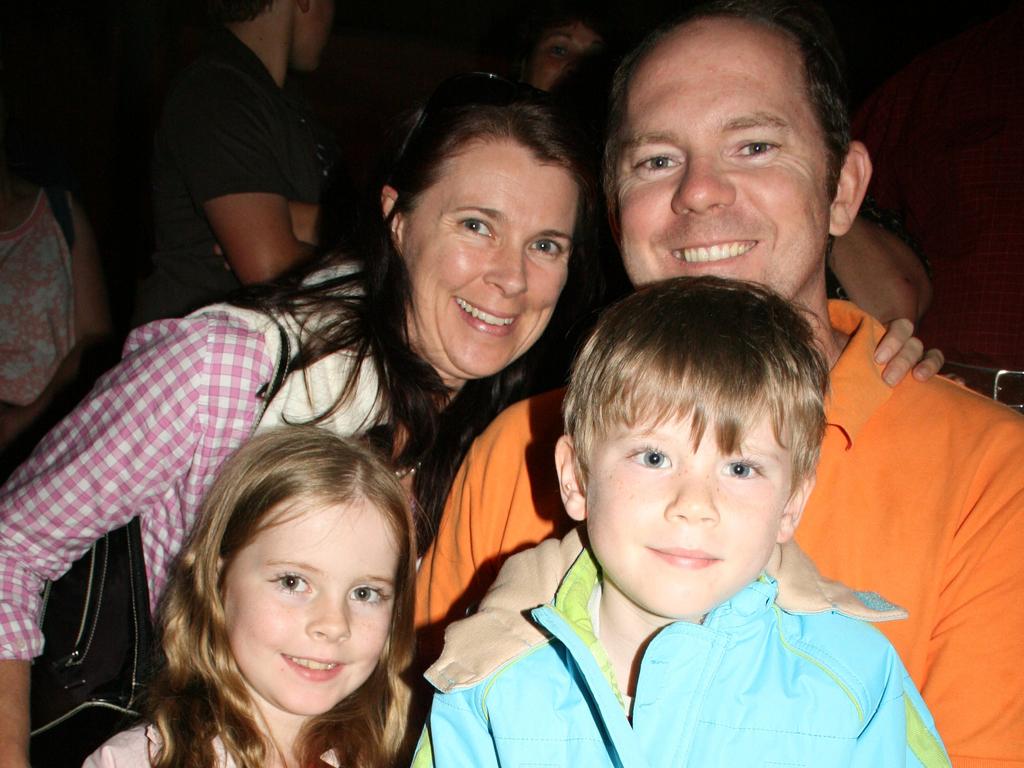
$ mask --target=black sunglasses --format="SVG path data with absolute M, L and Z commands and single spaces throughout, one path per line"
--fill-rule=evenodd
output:
M 439 112 L 448 109 L 473 105 L 496 106 L 505 106 L 518 101 L 549 101 L 548 94 L 525 83 L 512 81 L 492 73 L 474 72 L 456 75 L 442 82 L 434 91 L 420 112 L 416 122 L 403 141 L 392 165 L 388 179 L 389 183 L 402 163 L 409 148 L 419 137 L 428 121 Z

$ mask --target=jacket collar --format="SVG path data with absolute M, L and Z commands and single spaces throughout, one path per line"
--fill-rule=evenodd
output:
M 599 569 L 590 552 L 586 547 L 581 547 L 578 556 L 569 568 L 556 593 L 551 606 L 554 611 L 559 614 L 569 627 L 583 643 L 596 662 L 603 676 L 613 691 L 620 705 L 623 705 L 624 699 L 618 686 L 611 661 L 596 634 L 590 609 L 592 595 L 600 583 Z M 535 619 L 541 620 L 537 613 L 541 608 L 533 612 Z
M 474 615 L 452 624 L 446 629 L 444 649 L 440 657 L 424 675 L 438 690 L 445 692 L 477 684 L 497 669 L 547 641 L 547 634 L 523 615 L 523 611 L 547 602 L 557 590 L 562 578 L 583 549 L 577 528 L 561 540 L 549 539 L 508 559 Z
M 533 548 L 509 558 L 475 614 L 448 627 L 441 656 L 424 675 L 439 690 L 444 692 L 476 685 L 501 668 L 548 641 L 549 635 L 524 615 L 524 611 L 550 601 L 585 643 L 599 647 L 586 606 L 597 579 L 597 568 L 583 546 L 580 529 L 576 528 L 560 541 L 548 540 Z M 908 612 L 873 593 L 857 592 L 820 574 L 813 563 L 793 541 L 776 548 L 764 572 L 778 583 L 774 602 L 784 611 L 803 614 L 835 612 L 870 622 L 877 622 L 906 618 Z M 602 666 L 608 662 L 602 651 L 594 656 Z

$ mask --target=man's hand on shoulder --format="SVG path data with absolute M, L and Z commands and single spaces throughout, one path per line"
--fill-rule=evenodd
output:
M 875 351 L 874 359 L 878 363 L 884 365 L 883 378 L 889 386 L 895 386 L 912 371 L 914 378 L 919 381 L 925 381 L 938 373 L 944 363 L 944 356 L 940 349 L 930 349 L 925 352 L 922 341 L 913 335 L 914 325 L 909 319 L 899 318 L 888 323 L 886 332 Z

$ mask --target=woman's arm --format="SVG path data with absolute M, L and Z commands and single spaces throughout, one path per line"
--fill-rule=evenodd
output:
M 94 233 L 88 218 L 76 199 L 69 194 L 75 238 L 71 252 L 73 289 L 74 293 L 74 321 L 76 348 L 87 348 L 106 341 L 113 332 L 106 287 Z
M 28 768 L 29 719 L 28 714 L 30 665 L 28 661 L 18 660 L 0 660 L 0 765 L 16 768 Z
M 250 433 L 257 404 L 256 391 L 272 369 L 261 333 L 226 324 L 225 319 L 203 316 L 162 322 L 140 328 L 130 337 L 123 363 L 101 378 L 87 399 L 41 441 L 32 455 L 0 490 L 0 657 L 30 659 L 41 651 L 42 640 L 36 621 L 43 580 L 59 577 L 99 537 L 141 514 L 151 594 L 157 595 L 154 572 L 162 577 L 189 530 L 198 502 L 223 459 Z
M 272 370 L 262 333 L 229 323 L 223 316 L 203 316 L 149 324 L 131 334 L 123 363 L 102 378 L 84 402 L 44 438 L 28 461 L 17 469 L 0 493 L 0 658 L 27 661 L 42 651 L 42 636 L 37 623 L 42 582 L 60 576 L 100 536 L 138 515 L 143 517 L 143 538 L 152 599 L 158 599 L 167 568 L 190 530 L 197 506 L 220 464 L 250 433 L 258 402 L 256 391 Z M 19 740 L 18 713 L 28 711 L 17 688 L 5 690 L 9 739 Z

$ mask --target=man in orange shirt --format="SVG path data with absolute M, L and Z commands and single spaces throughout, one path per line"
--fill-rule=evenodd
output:
M 628 274 L 635 285 L 686 274 L 710 274 L 760 281 L 807 308 L 832 371 L 828 423 L 816 485 L 797 538 L 827 576 L 882 594 L 910 610 L 911 619 L 884 627 L 922 692 L 957 768 L 1024 766 L 1024 610 L 1024 480 L 1018 465 L 1024 453 L 1024 419 L 945 380 L 906 380 L 890 390 L 873 358 L 882 327 L 853 305 L 825 301 L 824 258 L 829 237 L 844 234 L 854 218 L 871 173 L 864 146 L 850 141 L 839 67 L 818 20 L 805 8 L 769 2 L 734 2 L 700 11 L 653 34 L 622 64 L 613 86 L 609 138 L 605 159 L 606 186 Z M 560 391 L 512 406 L 476 441 L 458 475 L 435 542 L 421 564 L 417 612 L 427 652 L 437 649 L 440 627 L 465 613 L 483 594 L 505 556 L 572 526 L 561 508 L 552 457 L 560 429 Z

